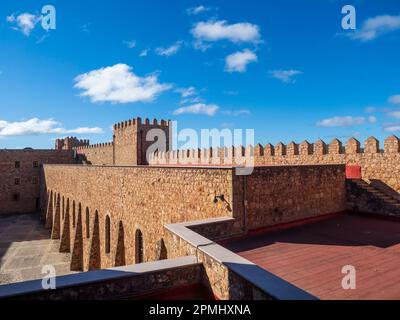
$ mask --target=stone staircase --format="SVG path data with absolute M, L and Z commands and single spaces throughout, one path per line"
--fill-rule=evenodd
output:
M 394 216 L 400 217 L 400 201 L 394 197 L 387 193 L 374 187 L 365 181 L 360 179 L 349 179 L 347 182 L 347 200 L 349 209 L 356 212 L 361 212 Z

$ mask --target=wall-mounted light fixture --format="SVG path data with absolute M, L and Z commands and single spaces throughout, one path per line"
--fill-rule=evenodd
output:
M 222 195 L 215 195 L 214 198 L 213 202 L 216 203 L 219 201 L 217 200 L 221 200 L 223 203 L 225 200 L 224 194 L 220 194 Z

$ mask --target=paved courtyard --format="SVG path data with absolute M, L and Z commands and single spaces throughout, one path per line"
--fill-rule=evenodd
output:
M 0 285 L 3 284 L 31 280 L 43 278 L 42 267 L 45 265 L 54 265 L 57 275 L 63 275 L 73 273 L 69 270 L 70 262 L 70 254 L 59 253 L 59 240 L 50 240 L 50 230 L 45 229 L 39 220 L 37 214 L 22 214 L 18 215 L 0 215 Z

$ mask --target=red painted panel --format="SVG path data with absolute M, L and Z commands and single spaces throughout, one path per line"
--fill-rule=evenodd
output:
M 346 178 L 351 179 L 361 179 L 361 166 L 355 165 L 347 165 L 346 168 Z

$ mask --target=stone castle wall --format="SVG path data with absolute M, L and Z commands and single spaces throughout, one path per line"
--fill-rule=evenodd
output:
M 25 150 L 0 150 L 0 214 L 17 213 L 32 213 L 38 210 L 40 205 L 40 165 L 48 163 L 74 163 L 73 151 L 36 150 L 27 149 Z M 15 164 L 19 161 L 19 167 Z
M 80 158 L 82 162 L 87 164 L 106 165 L 113 165 L 114 161 L 114 150 L 113 141 L 108 143 L 103 143 L 87 146 L 75 148 L 76 153 Z
M 61 250 L 72 253 L 72 268 L 76 270 L 84 270 L 110 267 L 137 262 L 138 241 L 137 237 L 139 229 L 143 237 L 143 261 L 152 261 L 167 257 L 164 240 L 164 225 L 177 222 L 192 221 L 218 217 L 234 217 L 233 229 L 242 232 L 281 223 L 345 210 L 345 177 L 343 165 L 327 166 L 256 167 L 251 176 L 236 176 L 234 168 L 225 167 L 205 168 L 179 167 L 125 167 L 46 165 L 43 169 L 43 196 L 47 204 L 46 225 L 52 228 L 52 238 L 61 240 Z M 108 234 L 107 225 L 110 221 L 110 241 L 107 240 Z
M 400 140 L 395 136 L 390 136 L 385 140 L 383 151 L 379 145 L 379 141 L 372 137 L 365 141 L 364 148 L 362 148 L 360 142 L 353 138 L 348 141 L 345 147 L 340 140 L 334 139 L 329 145 L 320 140 L 312 144 L 306 141 L 299 144 L 293 142 L 287 145 L 280 143 L 275 146 L 268 144 L 264 146 L 258 144 L 254 147 L 250 146 L 245 148 L 241 146 L 233 148 L 220 148 L 197 150 L 178 150 L 163 152 L 156 152 L 152 154 L 149 161 L 151 165 L 172 165 L 176 164 L 195 165 L 241 165 L 245 164 L 259 166 L 284 165 L 307 165 L 340 164 L 359 165 L 362 169 L 362 178 L 366 180 L 374 179 L 379 180 L 396 191 L 400 193 Z
M 345 166 L 340 165 L 314 166 L 287 166 L 265 167 L 256 167 L 251 175 L 247 176 L 237 176 L 242 182 L 244 190 L 244 195 L 246 202 L 246 229 L 253 230 L 261 228 L 319 216 L 321 215 L 342 212 L 346 210 L 345 175 Z
M 51 212 L 47 212 L 47 226 L 52 228 L 52 238 L 60 239 L 63 250 L 71 252 L 75 269 L 94 269 L 135 263 L 135 245 L 138 229 L 143 235 L 144 261 L 158 260 L 161 254 L 164 224 L 182 221 L 204 219 L 208 217 L 229 216 L 233 215 L 232 170 L 227 168 L 217 169 L 180 168 L 78 166 L 46 165 L 43 169 L 43 179 L 48 198 L 47 204 Z M 111 232 L 110 253 L 106 253 L 106 231 L 107 217 L 110 218 Z M 214 203 L 214 194 L 224 194 L 227 203 Z

